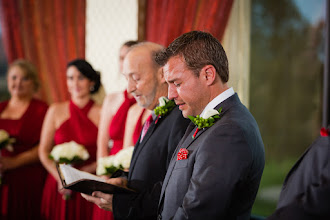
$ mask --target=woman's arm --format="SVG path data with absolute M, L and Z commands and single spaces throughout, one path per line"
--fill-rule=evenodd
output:
M 97 158 L 108 156 L 110 150 L 108 146 L 108 143 L 110 139 L 109 134 L 109 126 L 113 117 L 124 100 L 123 94 L 121 93 L 115 93 L 113 94 L 109 94 L 105 99 L 102 107 L 99 126 L 98 127 L 97 148 Z
M 42 128 L 41 135 L 39 150 L 39 158 L 43 165 L 50 174 L 58 181 L 60 181 L 58 175 L 54 162 L 49 157 L 49 155 L 54 145 L 53 140 L 56 129 L 56 122 L 55 118 L 58 113 L 58 105 L 57 107 L 56 104 L 50 107 L 47 112 L 44 120 Z
M 25 165 L 34 163 L 38 161 L 39 161 L 38 154 L 38 145 L 34 147 L 33 148 L 23 152 L 20 154 L 14 157 L 0 157 L 0 172 L 6 172 L 4 171 L 15 169 L 21 167 Z

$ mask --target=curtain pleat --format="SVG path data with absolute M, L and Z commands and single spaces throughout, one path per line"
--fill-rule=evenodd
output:
M 50 103 L 56 101 L 61 101 L 69 99 L 66 84 L 66 64 L 72 59 L 85 57 L 85 42 L 86 0 L 58 0 L 54 1 L 36 0 L 0 0 L 0 23 L 3 33 L 2 32 L 4 46 L 8 61 L 10 63 L 19 58 L 27 59 L 34 63 L 37 67 L 42 86 L 38 96 Z
M 158 43 L 167 46 L 176 38 L 182 34 L 194 30 L 206 31 L 211 33 L 220 40 L 222 39 L 226 25 L 228 21 L 233 1 L 234 0 L 169 0 L 165 1 L 161 0 L 147 0 L 146 23 L 146 40 Z

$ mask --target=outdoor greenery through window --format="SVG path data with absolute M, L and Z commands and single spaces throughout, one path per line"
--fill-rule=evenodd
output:
M 275 210 L 277 201 L 282 184 L 286 175 L 293 165 L 318 135 L 321 127 L 322 105 L 322 83 L 324 55 L 325 0 L 317 0 L 313 1 L 305 0 L 252 0 L 251 11 L 251 41 L 250 108 L 259 125 L 265 146 L 266 164 L 257 198 L 253 210 L 253 214 L 267 216 Z

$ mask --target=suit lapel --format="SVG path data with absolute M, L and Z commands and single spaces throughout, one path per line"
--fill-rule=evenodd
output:
M 201 134 L 205 132 L 208 128 L 206 128 L 199 130 L 195 137 L 196 138 L 192 138 L 193 134 L 194 134 L 197 127 L 191 122 L 188 127 L 185 133 L 185 134 L 179 143 L 175 151 L 172 156 L 170 164 L 167 171 L 167 174 L 164 179 L 160 198 L 162 199 L 164 193 L 173 170 L 177 160 L 176 158 L 178 153 L 181 148 L 185 148 L 188 149 L 191 145 Z
M 178 146 L 172 156 L 172 158 L 165 177 L 162 188 L 160 198 L 160 207 L 162 206 L 161 204 L 163 201 L 164 197 L 164 193 L 166 189 L 169 180 L 172 174 L 176 161 L 176 157 L 180 148 L 184 148 L 188 149 L 191 144 L 199 138 L 208 128 L 201 129 L 196 135 L 194 139 L 192 137 L 197 127 L 192 123 L 190 123 L 183 138 L 181 140 Z M 222 110 L 220 114 L 220 119 L 217 120 L 221 120 L 221 119 L 227 111 L 229 109 L 234 105 L 235 105 L 241 102 L 240 101 L 236 93 L 232 96 L 227 99 L 215 107 L 216 111 L 217 110 L 222 106 Z
M 285 179 L 283 184 L 282 188 L 285 188 L 287 184 L 289 178 L 294 172 L 297 168 L 307 153 L 310 149 L 309 147 L 304 153 L 294 165 L 290 170 Z
M 134 167 L 135 169 L 135 164 L 139 155 L 146 144 L 154 131 L 156 127 L 160 122 L 161 118 L 159 118 L 157 123 L 153 122 L 152 123 L 147 131 L 147 132 L 144 137 L 141 143 L 140 144 L 141 134 L 138 141 L 136 145 L 135 146 L 134 151 L 131 162 L 129 174 L 129 178 L 130 178 L 130 174 L 133 173 Z

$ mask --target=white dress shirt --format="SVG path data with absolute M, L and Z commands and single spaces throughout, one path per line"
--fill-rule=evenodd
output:
M 230 87 L 230 88 L 226 90 L 213 99 L 212 101 L 208 103 L 200 115 L 201 117 L 204 113 L 204 112 L 208 110 L 209 109 L 213 109 L 222 102 L 230 97 L 235 94 L 235 93 L 232 87 Z

